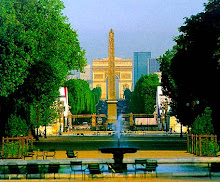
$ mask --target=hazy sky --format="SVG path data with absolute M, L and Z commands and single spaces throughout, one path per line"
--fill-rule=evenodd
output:
M 174 44 L 173 38 L 178 35 L 178 29 L 184 22 L 184 17 L 189 17 L 194 14 L 196 14 L 204 10 L 203 4 L 208 2 L 208 0 L 63 0 L 65 7 L 64 14 L 68 17 L 73 29 L 77 30 L 81 47 L 86 50 L 86 56 L 90 65 L 93 59 L 99 59 L 108 57 L 108 34 L 111 28 L 114 30 L 115 36 L 115 57 L 128 58 L 133 59 L 133 52 L 138 51 L 148 51 L 152 52 L 152 57 L 158 57 L 163 54 L 166 50 L 171 49 Z

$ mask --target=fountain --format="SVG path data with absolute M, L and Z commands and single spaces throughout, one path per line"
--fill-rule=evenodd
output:
M 127 153 L 136 153 L 138 149 L 138 147 L 133 147 L 125 146 L 121 145 L 120 141 L 122 128 L 122 118 L 120 115 L 116 123 L 116 126 L 117 146 L 111 147 L 100 147 L 99 150 L 103 153 L 111 153 L 113 154 L 114 164 L 111 164 L 112 168 L 116 171 L 115 172 L 121 173 L 127 170 L 127 165 L 123 163 L 124 154 Z
M 103 153 L 111 153 L 113 154 L 114 164 L 111 164 L 111 166 L 115 171 L 120 173 L 127 170 L 127 165 L 123 163 L 123 158 L 125 153 L 133 153 L 137 152 L 138 148 L 137 147 L 133 147 L 123 146 L 120 144 L 120 139 L 122 127 L 121 123 L 122 121 L 122 116 L 120 116 L 117 120 L 117 103 L 116 99 L 115 78 L 115 73 L 114 68 L 115 70 L 115 64 L 114 62 L 115 58 L 114 51 L 114 33 L 112 29 L 111 29 L 109 33 L 109 50 L 108 71 L 108 75 L 109 79 L 108 84 L 108 102 L 107 100 L 108 108 L 108 123 L 116 125 L 117 145 L 116 147 L 102 147 L 98 149 Z

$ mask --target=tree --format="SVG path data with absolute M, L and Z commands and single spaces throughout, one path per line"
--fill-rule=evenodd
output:
M 220 58 L 219 50 L 220 46 L 219 42 L 220 32 L 220 7 L 219 0 L 210 0 L 205 6 L 204 12 L 199 13 L 190 17 L 185 19 L 185 24 L 179 28 L 181 34 L 174 40 L 176 41 L 175 52 L 171 59 L 169 77 L 164 77 L 167 81 L 162 83 L 167 86 L 164 87 L 168 89 L 173 102 L 172 110 L 176 113 L 177 117 L 185 124 L 192 124 L 197 116 L 202 113 L 207 106 L 211 108 L 214 127 L 215 128 L 215 132 L 220 133 L 218 118 L 218 105 L 219 101 L 213 91 L 216 90 L 216 78 L 220 77 L 219 71 L 220 66 L 219 62 Z M 175 87 L 171 89 L 170 84 L 174 82 Z M 169 78 L 173 78 L 170 81 Z M 171 93 L 175 92 L 175 94 Z
M 124 96 L 125 100 L 128 100 L 128 102 L 131 98 L 131 93 L 132 93 L 129 88 L 126 88 L 124 91 Z
M 25 136 L 28 135 L 29 129 L 29 127 L 24 119 L 23 121 L 20 116 L 16 116 L 12 114 L 8 120 L 7 128 L 6 133 L 7 131 L 7 136 L 14 137 L 20 136 L 23 135 Z
M 95 97 L 92 91 L 90 90 L 89 85 L 85 80 L 77 79 L 73 79 L 66 81 L 64 84 L 64 86 L 68 88 L 69 98 L 69 104 L 71 107 L 71 113 L 74 114 L 90 114 L 95 113 L 96 107 L 95 108 L 96 103 L 95 101 Z
M 126 106 L 126 113 L 130 113 L 131 111 L 131 99 L 132 93 L 129 88 L 126 88 L 124 91 L 124 96 L 127 108 Z
M 162 73 L 161 85 L 163 89 L 163 94 L 165 95 L 169 95 L 169 97 L 172 93 L 172 97 L 175 97 L 176 90 L 177 90 L 174 78 L 172 76 L 171 61 L 174 56 L 176 52 L 176 47 L 174 46 L 172 50 L 170 50 L 166 51 L 164 55 L 159 58 L 158 60 L 160 64 L 160 70 Z
M 159 80 L 157 75 L 155 74 L 152 74 L 148 75 L 142 75 L 140 79 L 136 83 L 134 91 L 132 92 L 131 103 L 131 112 L 134 113 L 142 113 L 151 114 L 155 111 L 154 107 L 156 103 L 156 96 L 157 86 L 159 86 Z
M 160 70 L 162 73 L 162 83 L 161 83 L 163 91 L 163 94 L 172 98 L 172 102 L 170 103 L 172 110 L 171 115 L 177 116 L 181 123 L 185 124 L 186 125 L 190 124 L 195 118 L 195 110 L 191 108 L 188 104 L 192 105 L 191 104 L 190 99 L 190 95 L 186 92 L 182 90 L 186 89 L 181 85 L 177 86 L 176 80 L 173 75 L 173 70 L 171 66 L 174 57 L 177 52 L 178 45 L 174 46 L 172 50 L 170 50 L 166 51 L 164 55 L 160 57 L 159 61 L 160 63 Z M 187 112 L 187 118 L 186 116 L 185 112 L 186 114 Z
M 99 87 L 95 87 L 97 88 L 93 88 L 92 93 L 94 94 L 95 98 L 95 104 L 97 105 L 101 97 L 101 88 Z
M 25 30 L 25 24 L 20 23 L 14 6 L 16 2 L 9 0 L 2 0 L 0 3 L 0 62 L 0 80 L 1 84 L 0 93 L 1 96 L 7 96 L 15 91 L 19 85 L 20 85 L 24 82 L 24 78 L 28 75 L 27 69 L 33 62 L 33 61 L 28 53 L 32 50 L 29 50 L 33 44 L 31 39 L 28 39 L 28 34 Z
M 68 71 L 74 69 L 81 71 L 86 64 L 86 59 L 84 58 L 85 52 L 80 46 L 76 31 L 72 30 L 69 23 L 67 23 L 67 18 L 61 13 L 64 6 L 60 0 L 2 0 L 0 3 L 0 79 L 2 86 L 0 91 L 1 109 L 0 111 L 3 115 L 5 124 L 11 113 L 17 113 L 30 124 L 34 127 L 30 120 L 30 108 L 31 104 L 35 108 L 39 108 L 41 112 L 47 111 L 58 96 L 59 94 L 58 89 L 64 81 Z M 13 106 L 11 110 L 4 106 L 8 105 L 3 101 L 8 101 Z M 39 118 L 42 119 L 46 122 L 45 118 Z

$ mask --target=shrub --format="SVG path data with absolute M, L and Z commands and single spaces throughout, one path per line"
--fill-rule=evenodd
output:
M 21 119 L 20 116 L 18 116 L 11 114 L 10 118 L 8 119 L 8 123 L 6 129 L 6 135 L 12 137 L 19 136 L 24 135 L 22 136 L 27 136 L 28 134 L 28 127 L 25 120 Z
M 196 119 L 194 123 L 192 124 L 192 128 L 191 132 L 192 134 L 203 135 L 207 135 L 214 134 L 214 128 L 212 122 L 212 116 L 211 118 L 212 113 L 211 109 L 208 107 L 207 107 L 204 112 L 201 116 L 199 115 Z

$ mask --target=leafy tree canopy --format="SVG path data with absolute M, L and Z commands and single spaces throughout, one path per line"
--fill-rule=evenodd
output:
M 86 65 L 85 52 L 80 46 L 76 31 L 72 30 L 65 16 L 61 13 L 64 7 L 63 3 L 59 0 L 0 0 L 0 79 L 1 83 L 0 94 L 1 105 L 0 108 L 4 108 L 0 112 L 4 113 L 4 118 L 5 122 L 12 112 L 20 114 L 22 118 L 29 122 L 30 118 L 27 113 L 31 110 L 28 106 L 40 107 L 41 112 L 46 111 L 50 107 L 59 94 L 58 89 L 64 81 L 68 71 L 74 69 L 82 71 L 84 66 Z M 5 102 L 6 100 L 11 103 L 12 107 L 10 110 L 4 106 L 7 104 Z
M 124 96 L 127 108 L 126 109 L 126 113 L 130 113 L 131 111 L 131 105 L 130 107 L 131 103 L 131 99 L 132 93 L 129 88 L 126 88 L 124 91 Z
M 102 93 L 101 87 L 97 87 L 93 89 L 92 92 L 94 94 L 95 98 L 95 104 L 97 105 L 101 97 L 101 93 Z
M 90 113 L 91 114 L 95 112 L 95 97 L 91 90 L 90 91 L 89 85 L 85 80 L 77 79 L 73 79 L 66 81 L 64 84 L 64 86 L 68 88 L 69 97 L 68 95 L 69 100 L 69 104 L 71 107 L 71 113 L 74 114 L 86 114 Z
M 31 71 L 38 69 L 41 67 L 51 69 L 57 72 L 54 80 L 58 77 L 64 77 L 69 69 L 76 69 L 81 70 L 85 64 L 84 53 L 79 46 L 76 32 L 71 29 L 69 24 L 67 24 L 67 18 L 61 14 L 64 7 L 63 3 L 59 0 L 31 0 L 33 1 L 25 0 L 2 0 L 0 3 L 0 54 L 1 62 L 0 66 L 1 90 L 0 95 L 6 96 L 15 91 L 19 85 L 23 84 L 26 78 L 31 75 Z M 39 85 L 35 85 L 38 89 L 42 86 L 38 84 Z M 34 74 L 35 81 L 38 81 L 35 76 Z
M 131 112 L 134 113 L 142 113 L 151 114 L 155 111 L 154 106 L 156 103 L 156 96 L 157 86 L 159 86 L 159 80 L 157 75 L 155 74 L 152 74 L 148 75 L 142 75 L 140 79 L 136 83 L 134 91 L 132 92 L 131 103 Z
M 220 0 L 210 0 L 205 6 L 205 10 L 202 12 L 192 16 L 190 18 L 186 18 L 184 25 L 179 28 L 180 34 L 176 39 L 175 37 L 176 45 L 172 51 L 171 58 L 168 51 L 162 58 L 161 66 L 162 72 L 162 84 L 166 92 L 165 93 L 171 97 L 173 102 L 172 111 L 175 113 L 182 123 L 191 125 L 197 116 L 202 113 L 208 105 L 212 111 L 213 122 L 216 132 L 220 132 L 217 119 L 218 118 L 217 114 L 218 102 L 213 91 L 216 90 L 216 79 L 220 77 L 220 56 L 219 52 L 220 48 L 219 40 L 220 36 Z

